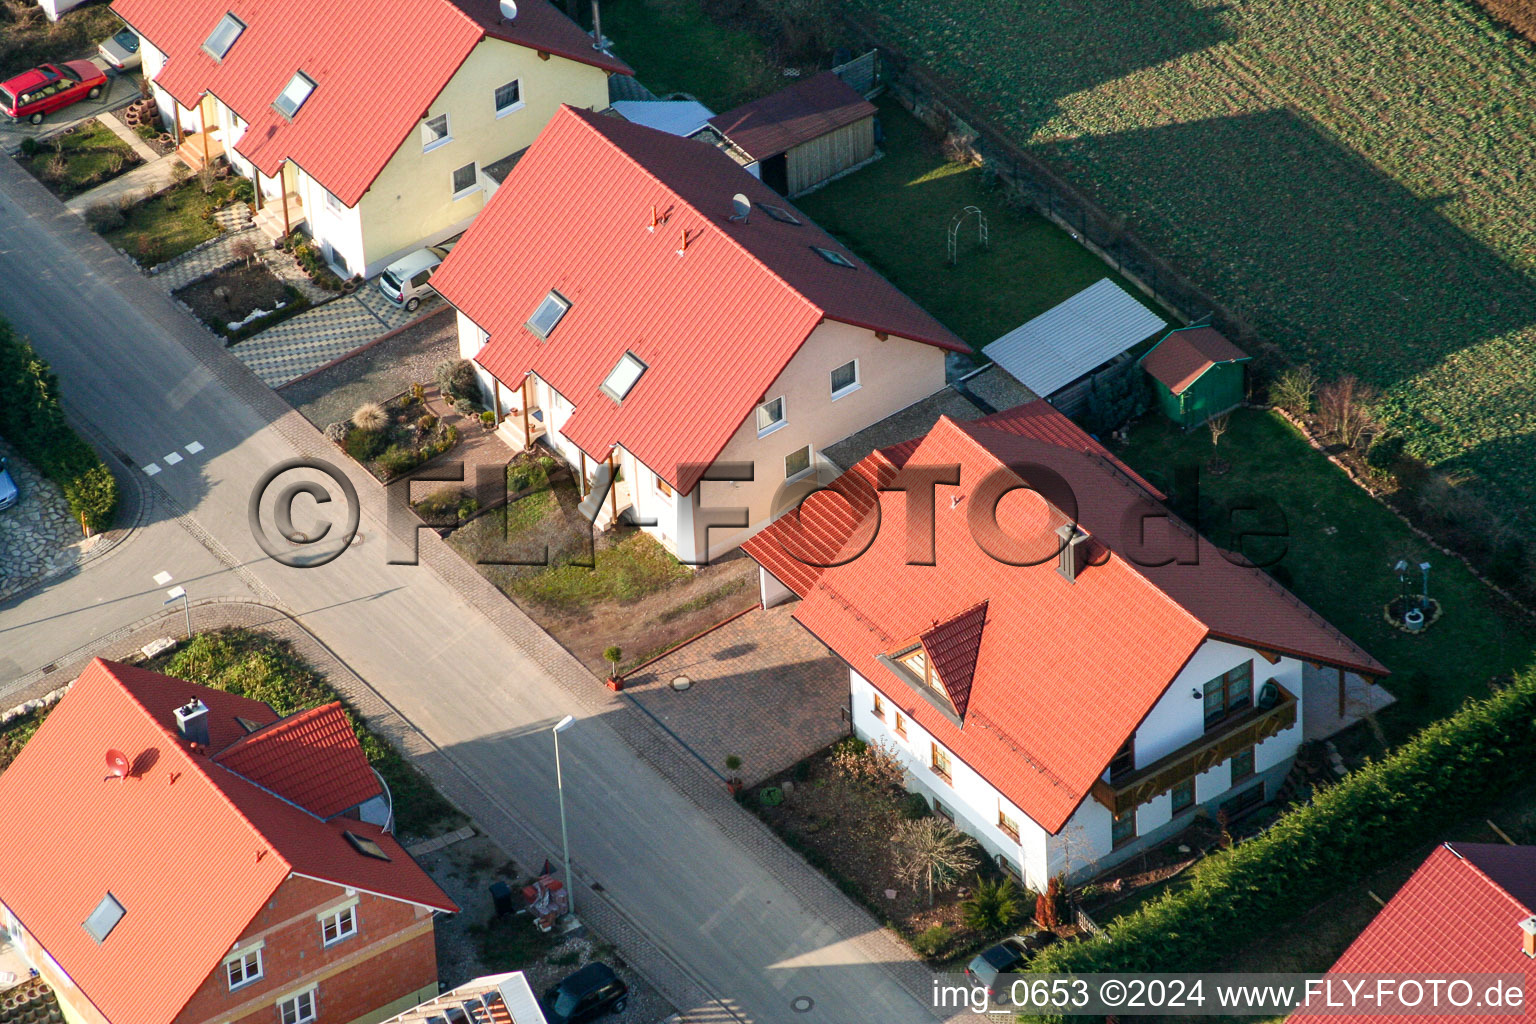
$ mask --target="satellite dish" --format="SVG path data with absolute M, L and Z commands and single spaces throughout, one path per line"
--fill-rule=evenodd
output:
M 105 756 L 107 766 L 110 773 L 107 778 L 125 779 L 130 774 L 131 764 L 127 756 L 121 751 L 114 749 L 109 749 Z
M 732 201 L 734 213 L 728 220 L 747 223 L 751 208 L 750 200 L 743 193 L 738 193 L 733 196 Z
M 512 21 L 516 19 L 518 12 L 518 8 L 515 0 L 500 0 L 499 8 L 502 18 L 506 21 Z

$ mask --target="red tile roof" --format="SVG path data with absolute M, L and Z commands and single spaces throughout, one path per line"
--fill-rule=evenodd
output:
M 786 514 L 742 547 L 803 599 L 794 617 L 1038 823 L 1053 832 L 1062 827 L 1116 752 L 1203 641 L 1213 637 L 1380 675 L 1383 667 L 1257 570 L 1239 567 L 1167 515 L 1151 496 L 1099 454 L 1042 441 L 1036 436 L 1005 433 L 983 422 L 957 423 L 945 416 L 897 468 L 885 453 L 876 452 L 849 471 L 836 493 L 809 498 L 798 518 Z M 903 686 L 876 658 L 984 601 L 988 604 L 962 729 Z M 1077 520 L 1091 538 L 1092 564 L 1070 584 L 1056 572 L 1057 528 L 1068 519 L 1033 491 L 1015 490 L 995 503 L 1000 529 L 985 525 L 990 498 L 982 482 L 992 473 L 1005 482 L 1018 480 L 1015 466 L 1045 492 L 1058 480 L 1075 496 Z M 875 484 L 900 488 L 904 475 L 928 466 L 959 466 L 960 485 L 937 487 L 933 524 L 914 523 L 913 537 L 934 537 L 932 555 L 909 548 L 906 492 L 879 491 L 879 516 L 860 526 L 846 493 L 862 508 L 873 505 Z M 1193 553 L 1196 564 L 1138 565 L 1170 550 Z M 805 565 L 794 553 L 808 553 L 826 568 Z M 988 548 L 1022 564 L 1004 564 Z M 1150 548 L 1139 547 L 1144 523 Z
M 967 710 L 975 669 L 981 646 L 987 612 L 987 602 L 983 602 L 945 622 L 937 624 L 920 636 L 920 641 L 933 667 L 937 672 L 958 714 L 963 717 Z
M 339 701 L 324 706 L 297 713 L 253 733 L 217 753 L 214 759 L 226 768 L 295 803 L 319 817 L 329 818 L 381 794 L 381 788 L 358 742 L 349 719 Z
M 333 0 L 318 4 L 301 0 L 115 0 L 112 9 L 168 58 L 155 80 L 185 107 L 195 107 L 202 95 L 210 92 L 250 124 L 234 149 L 270 177 L 289 158 L 349 207 L 357 203 L 476 45 L 488 35 L 627 75 L 632 72 L 619 60 L 592 48 L 589 36 L 545 0 L 525 0 L 513 25 L 500 24 L 497 0 Z M 291 121 L 273 108 L 275 99 L 298 70 L 315 80 L 315 90 Z M 226 11 L 247 25 L 221 63 L 201 48 Z
M 1447 843 L 1434 851 L 1330 969 L 1329 973 L 1449 976 L 1474 973 L 1524 975 L 1526 1000 L 1523 1014 L 1454 1016 L 1458 1024 L 1492 1024 L 1517 1020 L 1536 1021 L 1536 1004 L 1529 997 L 1536 988 L 1536 962 L 1523 953 L 1520 923 L 1536 913 L 1531 897 L 1532 879 L 1536 879 L 1536 848 Z M 1287 1021 L 1338 1024 L 1389 1024 L 1406 1018 L 1372 1013 L 1345 1014 L 1295 1013 Z
M 714 117 L 708 122 L 755 160 L 761 161 L 786 152 L 794 147 L 876 114 L 877 108 L 832 72 L 827 71 Z
M 1250 357 L 1220 333 L 1211 327 L 1196 327 L 1174 330 L 1143 356 L 1141 362 L 1146 371 L 1176 394 L 1180 394 L 1215 364 L 1244 360 Z
M 575 406 L 561 433 L 597 460 L 620 444 L 682 493 L 689 492 L 815 327 L 826 318 L 957 351 L 968 351 L 964 343 L 800 214 L 801 225 L 782 223 L 754 210 L 747 224 L 730 221 L 733 193 L 785 208 L 789 205 L 714 146 L 565 106 L 540 135 L 433 278 L 435 288 L 490 336 L 475 361 L 513 388 L 533 371 Z M 628 349 L 648 367 L 621 404 L 598 390 Z M 551 289 L 572 303 L 548 340 L 540 340 L 524 324 Z M 815 254 L 814 245 L 846 255 L 856 267 L 836 267 Z M 650 230 L 653 211 L 664 222 Z M 686 254 L 677 255 L 686 231 Z
M 163 1024 L 176 1014 L 292 872 L 451 912 L 458 910 L 393 839 L 374 826 L 341 819 L 327 823 L 285 802 L 190 748 L 178 735 L 169 709 L 195 695 L 209 705 L 213 735 L 227 735 L 221 715 L 251 712 L 253 702 L 124 665 L 96 660 L 91 663 L 0 780 L 0 898 L 112 1024 Z M 80 925 L 109 891 L 124 908 L 123 918 L 100 944 Z M 340 834 L 347 827 L 375 839 L 393 859 L 388 863 L 359 855 Z M 105 752 L 109 747 L 124 751 L 134 766 L 131 778 L 106 780 Z

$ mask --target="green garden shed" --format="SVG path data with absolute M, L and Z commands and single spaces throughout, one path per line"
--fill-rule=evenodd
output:
M 1160 407 L 1169 418 L 1187 429 L 1201 425 L 1211 418 L 1241 405 L 1245 397 L 1245 365 L 1250 357 L 1211 326 L 1199 326 L 1173 330 L 1141 358 L 1141 364 L 1151 379 Z

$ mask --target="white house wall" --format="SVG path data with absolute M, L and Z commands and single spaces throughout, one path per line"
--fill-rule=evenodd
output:
M 962 829 L 976 838 L 989 855 L 1013 862 L 1031 888 L 1041 888 L 1051 876 L 1065 873 L 1074 881 L 1097 874 L 1184 829 L 1198 811 L 1233 795 L 1230 759 L 1195 777 L 1195 803 L 1173 819 L 1171 793 L 1164 793 L 1136 808 L 1136 839 L 1114 850 L 1111 837 L 1112 817 L 1108 809 L 1088 795 L 1060 831 L 1050 835 L 951 750 L 951 782 L 947 783 L 931 770 L 931 735 L 907 717 L 905 738 L 896 735 L 893 724 L 898 702 L 887 698 L 885 720 L 874 716 L 872 683 L 850 670 L 850 688 L 855 734 L 869 742 L 886 742 L 898 752 L 909 772 L 909 788 L 944 803 Z M 1255 745 L 1255 773 L 1239 782 L 1237 791 L 1259 784 L 1266 785 L 1266 799 L 1273 798 L 1303 739 L 1303 663 L 1283 657 L 1274 665 L 1244 647 L 1207 639 L 1148 714 L 1137 731 L 1135 764 L 1138 770 L 1204 736 L 1204 705 L 1192 691 L 1250 658 L 1254 666 L 1254 699 L 1265 682 L 1274 679 L 1297 699 L 1297 721 L 1290 728 Z M 1020 838 L 1017 843 L 997 826 L 1000 807 L 1019 824 Z M 903 698 L 904 684 L 892 678 L 882 688 Z M 763 593 L 766 602 L 769 592 L 765 581 Z

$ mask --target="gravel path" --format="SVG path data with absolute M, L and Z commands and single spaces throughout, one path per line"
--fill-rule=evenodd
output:
M 406 390 L 413 382 L 431 383 L 433 369 L 439 362 L 458 356 L 456 319 L 445 311 L 312 377 L 284 386 L 278 393 L 317 427 L 323 429 L 328 423 L 346 420 L 360 404 L 370 401 L 380 401 Z

